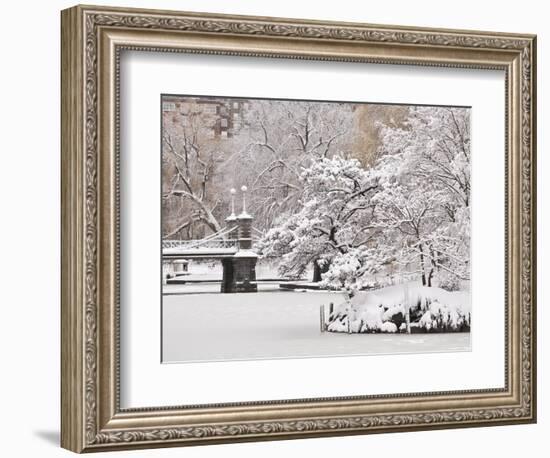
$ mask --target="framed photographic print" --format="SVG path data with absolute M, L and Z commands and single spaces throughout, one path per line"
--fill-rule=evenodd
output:
M 78 6 L 62 11 L 62 446 L 75 452 L 535 422 L 536 416 L 536 375 L 535 36 L 527 35 L 98 7 Z

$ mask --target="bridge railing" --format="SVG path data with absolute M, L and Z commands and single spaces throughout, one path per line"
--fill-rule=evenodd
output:
M 187 250 L 191 249 L 208 248 L 210 249 L 215 248 L 234 248 L 238 247 L 239 241 L 238 239 L 217 239 L 207 240 L 202 239 L 198 240 L 163 240 L 162 245 L 162 249 L 183 249 Z
M 212 249 L 226 249 L 233 248 L 238 250 L 240 245 L 240 241 L 245 239 L 239 239 L 238 228 L 236 227 L 224 227 L 223 229 L 202 239 L 180 240 L 172 240 L 170 239 L 162 241 L 162 250 L 182 250 L 187 251 L 191 250 Z M 253 246 L 263 237 L 264 233 L 252 227 L 254 233 L 251 239 Z M 226 237 L 231 236 L 231 238 Z

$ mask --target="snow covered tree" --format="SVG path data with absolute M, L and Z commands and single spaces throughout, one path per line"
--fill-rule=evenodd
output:
M 386 127 L 382 129 L 382 156 L 377 166 L 384 179 L 381 193 L 377 196 L 380 224 L 393 228 L 396 232 L 395 247 L 400 246 L 400 255 L 396 257 L 398 264 L 406 265 L 417 264 L 424 285 L 432 286 L 432 278 L 437 277 L 441 285 L 449 289 L 456 289 L 460 281 L 469 279 L 470 221 L 469 205 L 470 201 L 470 158 L 469 111 L 461 108 L 435 107 L 415 107 L 410 109 L 409 117 L 402 128 Z
M 376 195 L 377 211 L 376 224 L 385 231 L 384 238 L 379 241 L 379 245 L 385 245 L 386 250 L 393 253 L 392 258 L 396 264 L 404 268 L 413 264 L 419 268 L 416 272 L 420 274 L 423 285 L 430 286 L 435 267 L 433 254 L 432 233 L 442 225 L 442 218 L 440 212 L 440 205 L 444 199 L 442 193 L 430 186 L 419 184 L 412 186 L 398 182 L 386 182 L 380 192 Z
M 461 280 L 469 280 L 469 240 L 470 158 L 467 110 L 435 107 L 410 108 L 407 120 L 399 125 L 393 124 L 380 127 L 381 143 L 378 159 L 371 167 L 364 167 L 350 155 L 312 156 L 294 184 L 301 191 L 297 196 L 297 210 L 288 217 L 281 218 L 261 243 L 264 256 L 280 257 L 281 274 L 299 276 L 311 261 L 324 268 L 323 281 L 326 286 L 347 289 L 351 291 L 371 286 L 374 274 L 394 272 L 420 278 L 424 286 L 432 286 L 434 278 L 447 289 L 457 289 Z
M 350 255 L 358 250 L 366 250 L 375 230 L 371 224 L 373 215 L 371 200 L 378 186 L 378 179 L 372 171 L 364 169 L 358 160 L 335 156 L 331 158 L 321 157 L 301 172 L 299 181 L 303 189 L 300 199 L 301 206 L 299 211 L 281 220 L 279 225 L 267 232 L 259 247 L 263 257 L 274 257 L 280 259 L 279 267 L 281 274 L 293 277 L 301 276 L 312 262 L 328 270 L 327 274 L 340 287 L 345 283 L 345 279 L 339 278 L 336 273 L 332 274 L 330 268 L 334 260 Z M 367 269 L 364 264 L 357 269 Z M 360 264 L 364 257 L 358 257 Z
M 399 175 L 408 174 L 419 181 L 429 181 L 448 192 L 448 201 L 445 209 L 450 220 L 454 219 L 455 208 L 469 207 L 470 195 L 470 155 L 469 110 L 462 108 L 438 107 L 410 107 L 408 120 L 400 128 L 384 126 L 381 130 L 382 143 L 381 151 L 388 167 L 393 168 L 394 172 L 389 175 Z
M 221 231 L 224 219 L 227 215 L 228 201 L 228 190 L 234 185 L 227 180 L 228 162 L 234 151 L 239 151 L 247 146 L 242 137 L 224 138 L 216 134 L 217 124 L 223 119 L 216 112 L 212 113 L 208 108 L 223 108 L 230 103 L 216 100 L 201 103 L 200 99 L 190 98 L 178 103 L 178 109 L 163 113 L 163 133 L 162 142 L 163 178 L 162 183 L 163 213 L 169 217 L 163 219 L 163 237 L 201 238 L 209 233 Z
M 346 149 L 347 135 L 352 125 L 353 107 L 348 104 L 312 102 L 306 104 L 293 101 L 255 100 L 247 114 L 248 128 L 247 133 L 250 138 L 249 147 L 240 154 L 239 162 L 247 164 L 247 168 L 254 170 L 255 174 L 250 176 L 246 183 L 251 190 L 251 206 L 255 209 L 256 225 L 262 228 L 270 228 L 276 219 L 283 214 L 289 215 L 299 210 L 301 199 L 302 186 L 301 175 L 303 169 L 320 159 L 329 158 Z

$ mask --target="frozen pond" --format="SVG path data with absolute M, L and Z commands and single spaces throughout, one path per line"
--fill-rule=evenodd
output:
M 208 285 L 202 284 L 194 290 L 188 285 L 166 287 L 163 299 L 163 362 L 185 362 L 312 357 L 379 354 L 470 351 L 470 333 L 424 334 L 351 334 L 320 332 L 319 308 L 322 303 L 328 308 L 329 301 L 337 304 L 344 301 L 342 293 L 280 291 L 277 284 L 260 284 L 260 293 L 224 294 L 207 294 L 219 291 L 219 282 Z M 182 290 L 192 294 L 181 294 Z

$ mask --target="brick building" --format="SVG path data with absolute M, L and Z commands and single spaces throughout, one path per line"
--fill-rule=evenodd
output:
M 212 97 L 201 97 L 171 96 L 162 97 L 162 106 L 163 116 L 168 116 L 172 115 L 172 121 L 186 123 L 186 117 L 193 115 L 201 115 L 201 121 L 205 124 L 202 126 L 210 129 L 210 134 L 212 138 L 230 138 L 236 135 L 246 125 L 246 111 L 249 107 L 249 102 L 245 99 L 218 98 Z

